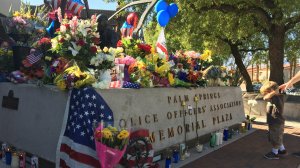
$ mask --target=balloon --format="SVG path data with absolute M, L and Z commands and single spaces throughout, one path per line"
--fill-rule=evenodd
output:
M 46 28 L 47 33 L 52 37 L 54 37 L 54 32 L 55 32 L 54 28 L 55 24 L 55 20 L 52 20 L 52 21 L 48 28 Z
M 170 18 L 172 18 L 176 16 L 178 12 L 178 8 L 177 4 L 173 3 L 172 3 L 168 6 L 167 10 L 170 16 Z
M 161 0 L 157 2 L 155 6 L 155 12 L 157 12 L 157 13 L 163 10 L 167 10 L 168 6 L 168 4 L 163 0 Z
M 160 26 L 164 27 L 168 24 L 170 17 L 167 11 L 163 10 L 159 12 L 158 12 L 157 16 L 157 20 L 160 25 Z

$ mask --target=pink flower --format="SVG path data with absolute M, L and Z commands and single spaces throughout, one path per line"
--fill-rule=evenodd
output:
M 91 24 L 93 25 L 97 22 L 97 18 L 96 15 L 92 15 L 91 18 Z

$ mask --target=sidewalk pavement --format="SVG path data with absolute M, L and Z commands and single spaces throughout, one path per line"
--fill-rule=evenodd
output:
M 267 125 L 263 122 L 254 122 L 253 128 L 258 129 L 253 133 L 248 135 L 211 153 L 200 158 L 199 159 L 184 166 L 184 168 L 300 168 L 300 158 L 294 156 L 290 153 L 296 152 L 300 152 L 300 130 L 299 123 L 293 123 L 287 122 L 285 127 L 284 144 L 289 153 L 287 156 L 282 157 L 278 160 L 266 160 L 263 156 L 271 150 L 271 146 L 267 139 Z M 257 120 L 260 121 L 260 119 Z

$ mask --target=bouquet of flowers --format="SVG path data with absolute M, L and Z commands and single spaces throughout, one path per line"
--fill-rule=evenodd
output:
M 86 72 L 82 72 L 75 62 L 73 65 L 71 65 L 68 67 L 68 65 L 66 65 L 68 68 L 65 69 L 63 73 L 58 75 L 54 80 L 54 83 L 62 90 L 74 88 L 79 88 L 88 85 L 90 85 L 95 82 L 95 78 L 90 73 Z
M 97 23 L 96 16 L 94 15 L 88 20 L 83 20 L 79 19 L 75 16 L 70 20 L 66 19 L 62 20 L 60 28 L 56 30 L 56 37 L 51 40 L 52 47 L 52 51 L 69 60 L 73 59 L 77 62 L 81 69 L 85 69 L 90 63 L 91 58 L 97 55 L 100 49 L 97 45 L 100 41 L 100 37 L 97 31 Z
M 115 54 L 116 50 L 117 49 L 104 47 L 103 50 L 99 50 L 96 56 L 91 58 L 90 63 L 90 64 L 96 69 L 92 71 L 92 73 L 95 77 L 97 81 L 92 85 L 96 88 L 104 89 L 108 89 L 110 87 L 111 79 L 111 70 L 114 66 L 115 60 Z
M 20 10 L 18 11 L 14 11 L 14 12 L 10 9 L 9 14 L 10 12 L 10 15 L 7 21 L 6 26 L 6 30 L 14 40 L 20 43 L 30 42 L 29 45 L 30 45 L 39 38 L 43 35 L 44 29 L 44 28 L 47 24 L 47 18 L 46 20 L 47 14 L 47 10 L 45 6 L 37 7 L 36 7 L 34 13 L 32 10 L 30 5 L 25 3 L 21 2 Z
M 146 55 L 151 54 L 151 53 L 153 49 L 150 45 L 142 43 L 140 40 L 136 40 L 131 38 L 124 38 L 116 44 L 118 45 L 116 46 L 124 48 L 126 54 L 135 58 L 139 57 L 144 58 L 145 58 Z
M 95 131 L 95 142 L 97 154 L 101 165 L 101 168 L 112 168 L 119 163 L 119 162 L 123 156 L 126 150 L 127 145 L 129 142 L 129 133 L 126 129 L 119 130 L 115 127 L 109 126 L 106 128 L 102 128 L 104 127 L 102 122 L 101 122 Z

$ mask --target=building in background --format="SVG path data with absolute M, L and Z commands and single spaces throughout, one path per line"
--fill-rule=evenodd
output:
M 266 64 L 261 64 L 259 65 L 249 66 L 247 69 L 248 72 L 253 83 L 254 82 L 263 82 L 269 79 L 270 71 L 270 67 L 265 65 Z M 295 66 L 289 64 L 291 63 L 285 63 L 284 66 L 284 81 L 286 82 L 292 78 L 295 74 L 296 73 L 300 70 L 300 64 L 298 60 Z
M 1 0 L 0 3 L 0 17 L 1 15 L 5 15 L 7 16 L 9 12 L 10 6 L 12 6 L 12 10 L 18 10 L 20 6 L 21 2 L 21 0 Z

